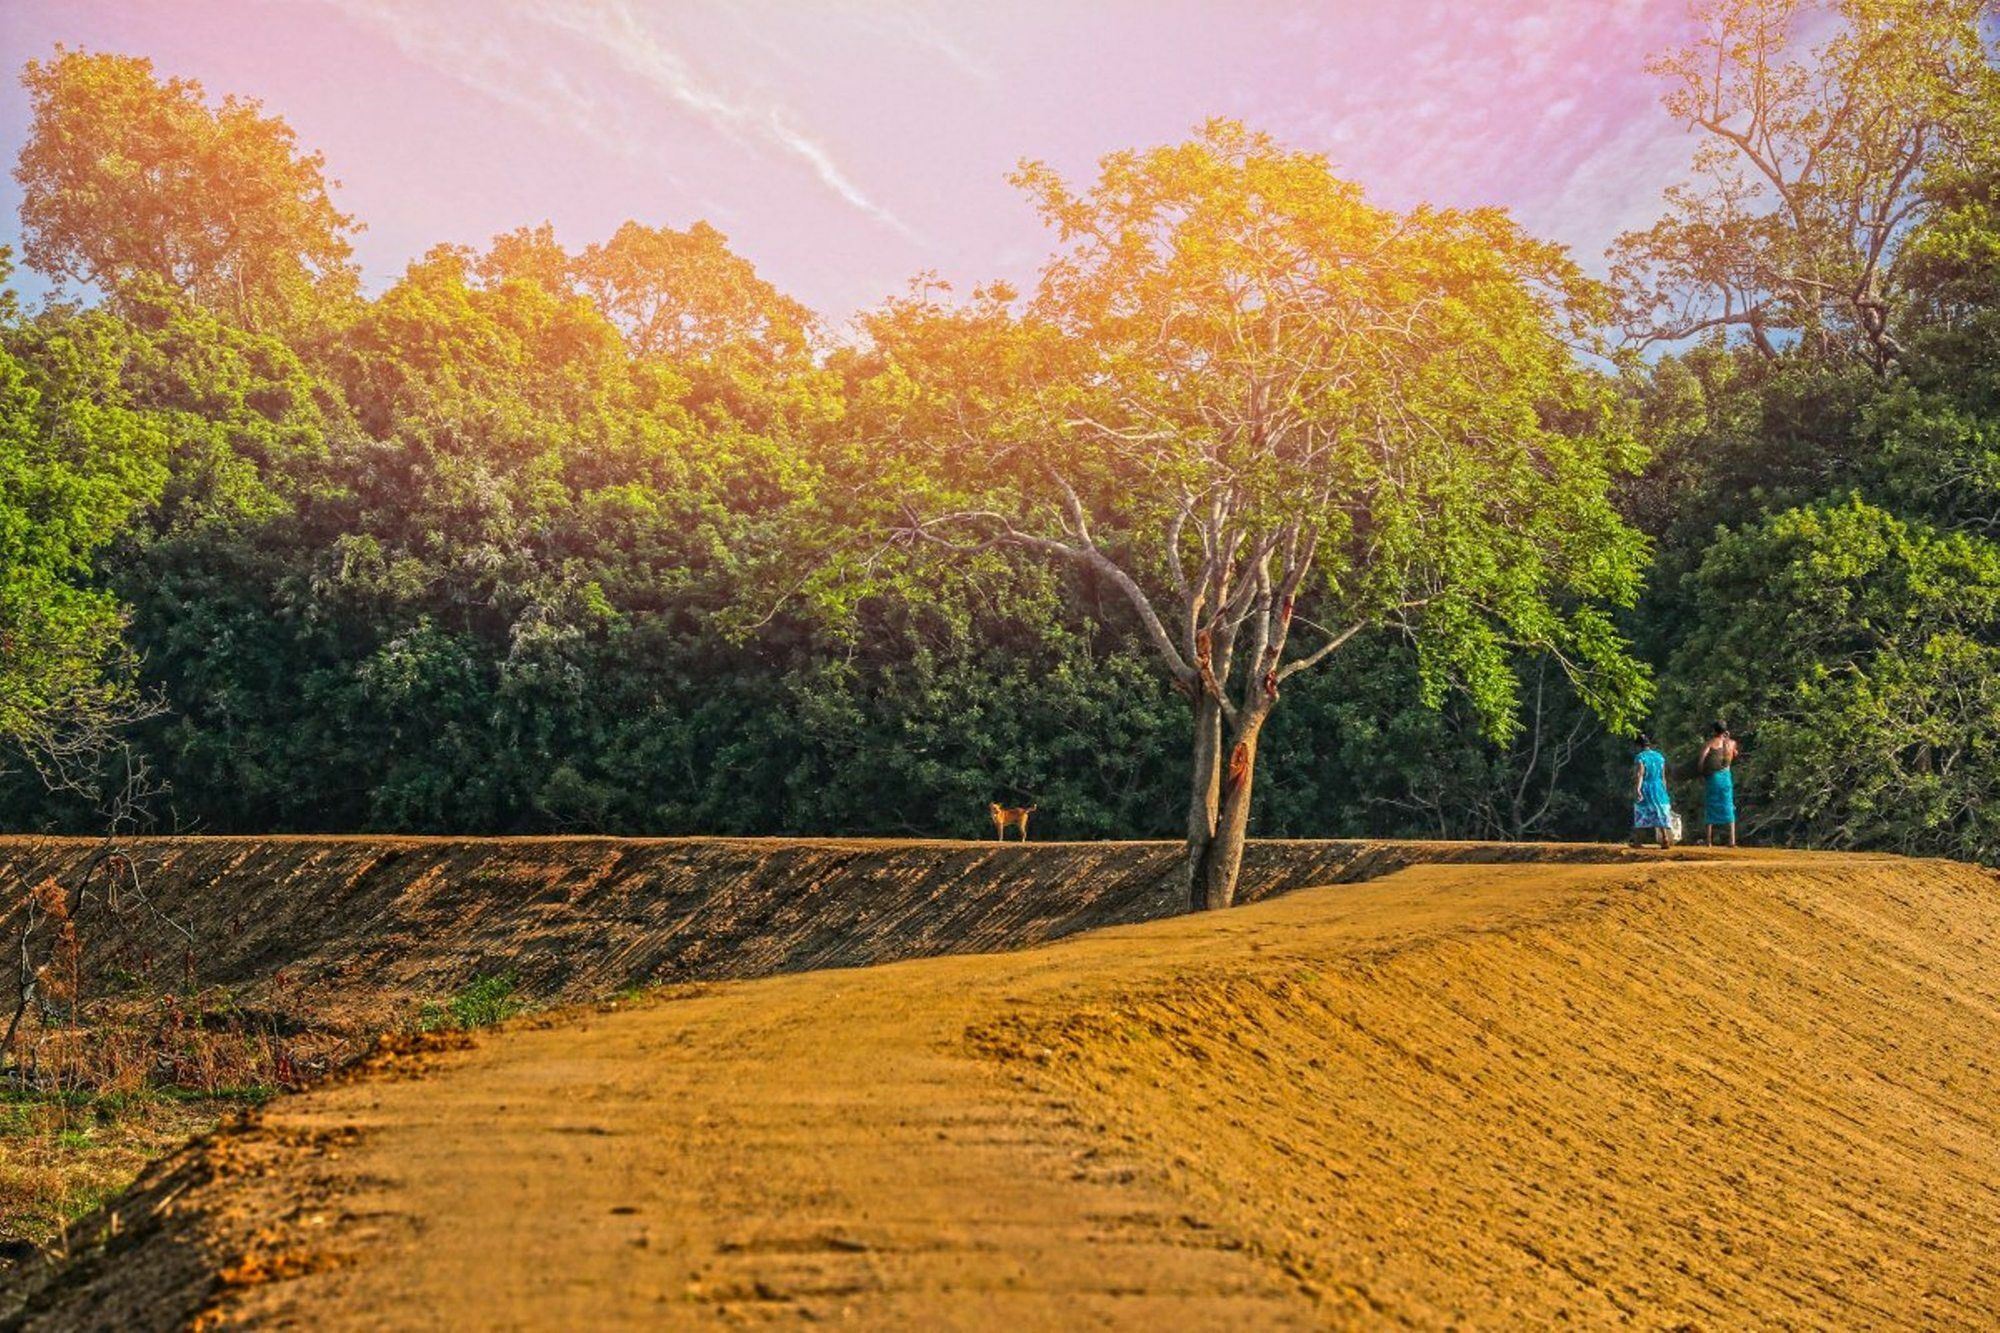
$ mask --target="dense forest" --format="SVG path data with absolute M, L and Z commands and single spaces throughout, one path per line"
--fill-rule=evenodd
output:
M 1607 837 L 1629 824 L 1630 735 L 1644 726 L 1683 764 L 1718 717 L 1744 740 L 1739 787 L 1748 839 L 2000 859 L 2000 362 L 2000 97 L 1976 2 L 1710 5 L 1707 37 L 1656 62 L 1668 115 L 1690 127 L 1691 172 L 1652 226 L 1583 266 L 1491 210 L 1378 211 L 1320 159 L 1220 121 L 1179 146 L 1115 155 L 1081 188 L 1029 163 L 1018 181 L 1051 222 L 1052 256 L 1034 293 L 989 286 L 960 300 L 933 279 L 839 331 L 776 289 L 712 227 L 626 224 L 601 243 L 569 247 L 545 225 L 426 254 L 377 295 L 365 295 L 325 165 L 276 116 L 119 55 L 62 50 L 30 63 L 18 257 L 70 295 L 0 305 L 0 814 L 6 828 L 100 828 L 109 817 L 169 830 L 983 834 L 989 801 L 1035 805 L 1038 837 L 1181 836 L 1193 803 L 1264 836 Z

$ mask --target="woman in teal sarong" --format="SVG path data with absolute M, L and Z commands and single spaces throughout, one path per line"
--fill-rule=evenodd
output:
M 1704 817 L 1707 845 L 1714 846 L 1717 829 L 1726 830 L 1729 847 L 1737 846 L 1733 767 L 1738 754 L 1738 745 L 1724 723 L 1718 720 L 1712 724 L 1712 733 L 1698 760 L 1698 767 L 1704 778 Z
M 1672 810 L 1665 780 L 1665 757 L 1654 745 L 1651 736 L 1642 733 L 1639 738 L 1640 749 L 1635 759 L 1633 827 L 1636 833 L 1651 830 L 1658 845 L 1663 848 L 1671 845 Z

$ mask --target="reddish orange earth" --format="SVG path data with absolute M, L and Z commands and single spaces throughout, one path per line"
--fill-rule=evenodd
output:
M 583 1329 L 846 1322 L 867 1328 L 1649 1327 L 1989 1328 L 2000 1308 L 2000 882 L 1976 867 L 1879 857 L 1747 853 L 1606 864 L 1415 865 L 1362 884 L 1303 890 L 1231 911 L 1106 928 L 1025 950 L 668 988 L 642 1000 L 515 1023 L 464 1047 L 385 1055 L 368 1074 L 291 1098 L 163 1163 L 75 1239 L 70 1257 L 14 1279 L 0 1308 L 10 1327 L 223 1327 Z

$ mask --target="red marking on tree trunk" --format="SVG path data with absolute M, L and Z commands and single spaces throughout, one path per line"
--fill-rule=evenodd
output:
M 1247 742 L 1238 742 L 1232 751 L 1225 786 L 1225 794 L 1233 794 L 1247 777 L 1250 769 L 1250 752 Z

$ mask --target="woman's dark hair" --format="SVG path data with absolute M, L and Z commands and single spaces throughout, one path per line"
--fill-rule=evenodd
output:
M 1649 732 L 1640 732 L 1637 737 L 1637 743 L 1640 749 L 1647 749 L 1652 747 L 1653 743 L 1653 739 Z
M 1723 736 L 1728 734 L 1728 729 L 1724 721 L 1717 720 L 1712 723 L 1712 734 L 1719 736 Z

